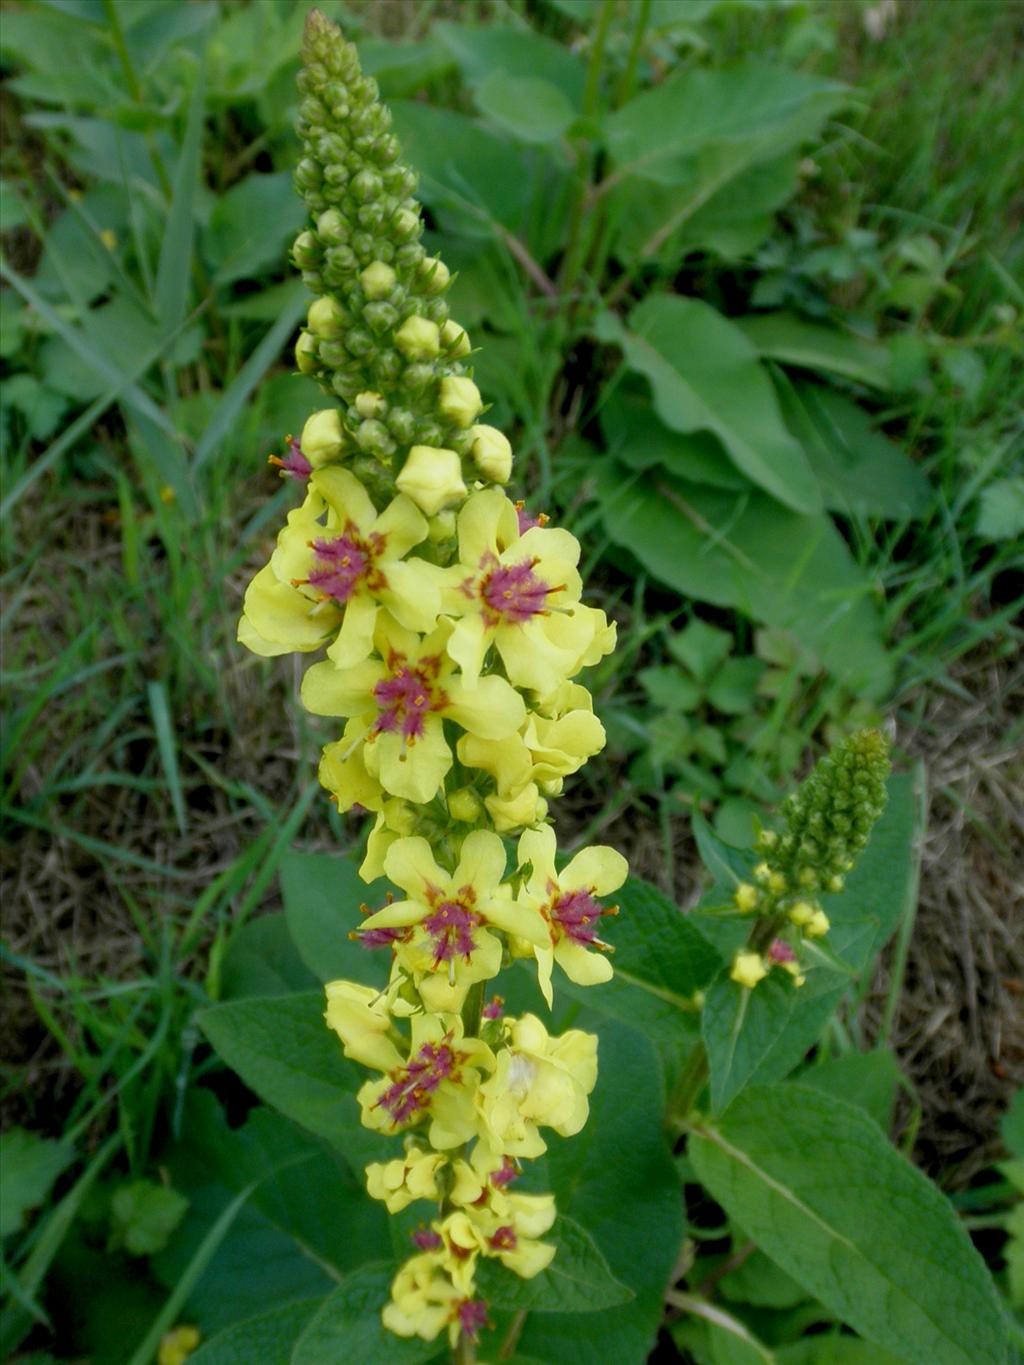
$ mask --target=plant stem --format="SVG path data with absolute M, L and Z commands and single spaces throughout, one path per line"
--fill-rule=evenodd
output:
M 453 1365 L 475 1365 L 476 1359 L 475 1345 L 472 1339 L 463 1334 L 453 1350 L 452 1357 Z
M 669 1125 L 673 1130 L 683 1127 L 708 1077 L 709 1072 L 707 1054 L 703 1042 L 698 1041 L 678 1077 L 669 1099 L 666 1118 Z
M 562 293 L 569 294 L 578 279 L 585 255 L 584 232 L 584 210 L 590 192 L 594 158 L 593 144 L 589 138 L 580 146 L 578 187 L 573 207 L 567 247 L 561 274 Z M 599 17 L 587 74 L 582 113 L 583 121 L 591 121 L 596 109 L 607 37 L 615 7 L 615 0 L 604 0 Z
M 614 104 L 617 109 L 627 102 L 632 93 L 643 39 L 648 21 L 651 0 L 640 0 L 639 11 L 633 34 L 626 66 L 616 94 Z

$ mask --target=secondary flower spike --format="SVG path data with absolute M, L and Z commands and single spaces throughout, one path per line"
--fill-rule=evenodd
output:
M 472 340 L 448 311 L 448 268 L 424 249 L 415 174 L 403 161 L 377 88 L 336 26 L 314 10 L 306 24 L 299 88 L 303 155 L 294 177 L 311 219 L 294 243 L 293 258 L 314 298 L 295 350 L 296 365 L 328 395 L 274 463 L 301 496 L 246 592 L 238 639 L 257 655 L 313 654 L 300 690 L 304 707 L 327 724 L 319 777 L 339 809 L 376 815 L 360 873 L 367 882 L 386 876 L 399 892 L 376 895 L 360 921 L 349 904 L 339 903 L 338 934 L 358 940 L 381 970 L 376 985 L 338 979 L 327 984 L 325 1018 L 345 1056 L 369 1072 L 357 1095 L 363 1124 L 393 1144 L 393 1155 L 366 1168 L 367 1191 L 395 1214 L 414 1205 L 408 1259 L 396 1275 L 381 1320 L 396 1335 L 432 1341 L 443 1333 L 464 1359 L 492 1320 L 477 1272 L 488 1259 L 522 1279 L 543 1274 L 556 1255 L 554 1196 L 513 1191 L 522 1163 L 545 1152 L 547 1131 L 569 1138 L 585 1125 L 597 1076 L 597 1037 L 575 1028 L 554 1036 L 537 1015 L 510 1016 L 493 982 L 515 957 L 535 959 L 541 995 L 553 1005 L 555 967 L 577 985 L 596 985 L 612 976 L 613 896 L 628 875 L 624 857 L 608 847 L 583 848 L 560 870 L 548 809 L 566 779 L 604 746 L 605 734 L 579 674 L 614 648 L 616 627 L 584 600 L 576 538 L 507 496 L 514 450 L 502 432 L 482 421 L 487 404 L 474 379 Z

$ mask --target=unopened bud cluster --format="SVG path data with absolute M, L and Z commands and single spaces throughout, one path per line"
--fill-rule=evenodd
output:
M 751 989 L 775 967 L 789 974 L 798 986 L 804 981 L 800 952 L 805 940 L 823 939 L 831 926 L 818 897 L 822 891 L 839 893 L 885 807 L 889 756 L 887 738 L 878 730 L 863 730 L 838 743 L 783 805 L 784 830 L 762 829 L 757 842 L 763 857 L 753 870 L 753 881 L 738 884 L 733 901 L 739 913 L 757 915 L 758 923 L 747 946 L 735 956 L 731 976 L 739 984 Z
M 358 1093 L 363 1125 L 394 1138 L 394 1157 L 367 1169 L 367 1192 L 395 1212 L 414 1202 L 430 1202 L 381 1316 L 393 1333 L 432 1340 L 443 1332 L 463 1351 L 488 1322 L 488 1306 L 477 1292 L 476 1267 L 490 1257 L 525 1279 L 541 1274 L 555 1255 L 555 1243 L 541 1240 L 557 1217 L 553 1195 L 512 1192 L 522 1162 L 544 1154 L 546 1129 L 568 1138 L 584 1125 L 597 1072 L 597 1038 L 578 1029 L 553 1036 L 534 1013 L 508 1019 L 487 985 L 516 958 L 535 962 L 540 993 L 551 1008 L 556 972 L 585 987 L 613 976 L 601 922 L 617 910 L 605 902 L 626 880 L 627 862 L 611 847 L 584 847 L 562 866 L 547 811 L 566 779 L 604 746 L 605 734 L 578 674 L 613 649 L 616 627 L 581 599 L 580 545 L 568 531 L 531 517 L 499 487 L 511 476 L 512 449 L 502 432 L 477 422 L 483 404 L 464 363 L 470 343 L 446 312 L 447 270 L 423 253 L 413 175 L 400 161 L 387 113 L 336 27 L 314 11 L 306 29 L 301 114 L 306 153 L 296 177 L 315 222 L 297 241 L 294 255 L 315 298 L 297 361 L 341 402 L 312 415 L 275 464 L 306 488 L 303 502 L 289 513 L 272 555 L 248 587 L 238 638 L 257 655 L 320 654 L 302 679 L 301 699 L 308 712 L 336 721 L 319 773 L 339 810 L 375 814 L 360 875 L 369 883 L 383 876 L 400 889 L 356 926 L 356 906 L 339 905 L 339 926 L 388 959 L 387 984 L 380 991 L 349 980 L 328 983 L 326 1018 L 347 1056 L 373 1072 Z
M 341 42 L 327 20 L 314 16 L 307 29 L 300 84 L 300 130 L 305 152 L 295 174 L 296 187 L 310 209 L 313 224 L 294 241 L 293 258 L 315 298 L 296 348 L 297 365 L 341 401 L 341 438 L 356 452 L 379 462 L 386 472 L 379 477 L 409 494 L 429 516 L 465 496 L 468 480 L 507 482 L 511 472 L 511 448 L 500 432 L 476 422 L 484 405 L 465 362 L 471 350 L 467 333 L 448 313 L 449 270 L 439 258 L 428 256 L 421 241 L 423 222 L 415 195 L 417 175 L 401 160 L 388 109 L 379 102 L 376 81 L 361 74 L 353 45 Z

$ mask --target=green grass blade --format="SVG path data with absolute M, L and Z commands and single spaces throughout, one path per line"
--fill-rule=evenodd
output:
M 223 395 L 209 423 L 196 446 L 192 463 L 193 470 L 197 473 L 206 465 L 238 416 L 252 392 L 270 367 L 278 358 L 287 339 L 306 310 L 306 300 L 297 297 L 267 333 Z
M 172 806 L 180 832 L 185 835 L 187 826 L 185 806 L 177 754 L 177 747 L 165 685 L 160 682 L 150 682 L 147 687 L 149 704 L 157 739 L 159 754 L 166 778 Z
M 156 1355 L 162 1337 L 176 1321 L 184 1304 L 243 1207 L 259 1182 L 252 1182 L 243 1189 L 224 1210 L 200 1244 L 181 1277 L 140 1345 L 131 1357 L 127 1365 L 150 1365 Z
M 196 77 L 189 108 L 185 134 L 174 176 L 172 203 L 160 252 L 155 289 L 155 303 L 159 323 L 165 332 L 172 332 L 183 320 L 187 305 L 195 219 L 194 206 L 201 165 L 201 154 L 205 107 L 205 71 L 201 66 Z

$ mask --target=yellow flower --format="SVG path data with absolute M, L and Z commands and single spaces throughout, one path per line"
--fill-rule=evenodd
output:
M 393 1039 L 397 1036 L 394 1031 L 386 994 L 376 989 L 345 980 L 337 980 L 326 983 L 327 1008 L 324 1015 L 328 1025 L 341 1039 L 345 1055 L 353 1060 L 382 1071 L 388 1071 L 402 1065 L 402 1059 Z
M 578 985 L 588 985 L 610 980 L 613 971 L 607 957 L 589 950 L 595 948 L 611 951 L 598 936 L 600 917 L 617 911 L 602 906 L 596 898 L 613 892 L 620 888 L 628 875 L 628 864 L 621 854 L 607 846 L 590 847 L 577 853 L 560 873 L 555 870 L 556 836 L 549 825 L 539 829 L 526 831 L 519 840 L 518 865 L 531 868 L 520 899 L 539 914 L 549 930 L 550 942 L 536 951 L 540 989 L 550 1009 L 553 999 L 551 980 L 554 961 Z
M 378 610 L 382 604 L 409 630 L 432 631 L 440 609 L 439 571 L 422 560 L 405 558 L 409 550 L 427 536 L 427 523 L 410 500 L 399 494 L 379 516 L 365 488 L 350 471 L 333 465 L 313 471 L 305 502 L 289 516 L 268 567 L 258 573 L 247 591 L 239 639 L 255 652 L 267 655 L 316 649 L 335 633 L 327 654 L 343 668 L 360 662 L 370 654 Z
M 392 1284 L 390 1302 L 383 1308 L 382 1319 L 385 1327 L 402 1337 L 419 1336 L 428 1341 L 432 1340 L 452 1321 L 460 1295 L 443 1271 L 439 1256 L 435 1251 L 413 1257 L 402 1266 Z
M 460 761 L 466 766 L 481 768 L 494 778 L 498 798 L 486 798 L 497 828 L 505 830 L 537 823 L 536 804 L 541 787 L 550 794 L 557 794 L 562 778 L 575 772 L 605 745 L 605 733 L 600 721 L 593 714 L 591 697 L 584 687 L 567 682 L 529 712 L 518 733 L 502 740 L 490 740 L 468 735 L 460 738 L 457 750 Z
M 391 1299 L 383 1310 L 382 1319 L 385 1327 L 403 1337 L 419 1336 L 428 1341 L 432 1340 L 447 1326 L 449 1342 L 453 1348 L 462 1335 L 474 1341 L 478 1333 L 487 1324 L 487 1306 L 483 1301 L 461 1293 L 445 1273 L 443 1266 L 446 1253 L 442 1251 L 430 1251 L 411 1258 L 398 1272 L 392 1285 Z
M 742 913 L 750 913 L 756 908 L 759 898 L 759 892 L 751 883 L 741 882 L 737 885 L 734 895 L 734 900 L 738 910 Z
M 447 649 L 460 666 L 468 686 L 475 686 L 491 644 L 496 647 L 512 684 L 546 694 L 553 691 L 579 667 L 595 636 L 592 624 L 584 622 L 582 633 L 570 610 L 578 603 L 582 583 L 575 567 L 581 550 L 575 538 L 562 529 L 533 526 L 520 537 L 516 507 L 499 489 L 490 489 L 471 495 L 457 517 L 460 563 L 451 569 L 444 609 L 460 616 Z
M 479 830 L 466 836 L 455 872 L 449 874 L 438 866 L 425 839 L 418 836 L 398 840 L 389 847 L 384 860 L 386 875 L 407 893 L 409 899 L 393 903 L 368 918 L 362 930 L 415 926 L 413 938 L 397 947 L 399 960 L 420 978 L 436 973 L 463 993 L 470 983 L 494 977 L 501 967 L 502 945 L 491 929 L 535 939 L 544 937 L 537 916 L 519 906 L 501 885 L 507 859 L 502 841 L 494 832 Z M 416 983 L 422 994 L 427 985 L 421 978 Z M 427 1008 L 436 1008 L 436 999 Z
M 440 330 L 437 324 L 423 317 L 411 315 L 395 333 L 395 344 L 405 357 L 412 361 L 430 360 L 438 356 L 440 349 Z
M 523 700 L 507 681 L 494 675 L 482 679 L 472 692 L 464 686 L 444 648 L 453 626 L 445 620 L 426 639 L 401 627 L 387 612 L 379 614 L 374 643 L 379 657 L 342 669 L 327 661 L 315 664 L 305 673 L 301 697 L 307 709 L 317 715 L 356 717 L 347 727 L 342 743 L 350 766 L 355 762 L 355 749 L 363 740 L 359 758 L 368 776 L 386 792 L 422 805 L 433 800 L 454 762 L 444 731 L 444 720 L 453 721 L 465 732 L 487 739 L 500 739 L 513 733 L 526 717 Z M 350 780 L 364 791 L 361 776 L 353 769 Z M 380 808 L 359 795 L 353 798 L 369 809 Z M 330 782 L 330 788 L 342 797 L 339 787 Z
M 345 812 L 358 805 L 369 811 L 380 812 L 385 802 L 385 793 L 378 779 L 368 771 L 365 763 L 364 746 L 366 727 L 361 719 L 357 718 L 350 721 L 339 740 L 327 744 L 323 750 L 318 772 L 320 784 L 331 793 L 340 811 Z
M 490 1049 L 477 1038 L 464 1038 L 462 1020 L 456 1015 L 416 1014 L 411 1018 L 411 1040 L 408 1061 L 393 1068 L 381 1079 L 364 1083 L 357 1095 L 365 1127 L 390 1133 L 429 1121 L 428 1139 L 431 1147 L 442 1152 L 462 1145 L 476 1135 L 478 1127 L 474 1099 L 481 1071 L 490 1071 L 495 1063 Z
M 595 1085 L 597 1070 L 597 1037 L 574 1029 L 552 1039 L 539 1019 L 529 1013 L 518 1020 L 506 1020 L 506 1046 L 498 1052 L 494 1073 L 480 1086 L 477 1101 L 489 1144 L 512 1157 L 535 1157 L 547 1150 L 537 1126 L 549 1126 L 563 1136 L 572 1136 L 584 1126 L 589 1112 L 587 1097 Z
M 359 876 L 366 882 L 373 882 L 384 875 L 384 859 L 389 848 L 399 838 L 411 834 L 416 824 L 416 813 L 406 802 L 398 799 L 383 801 L 377 816 L 374 827 L 368 838 L 366 855 L 359 869 Z
M 182 1324 L 165 1333 L 161 1339 L 157 1357 L 157 1365 L 182 1365 L 197 1348 L 201 1340 L 200 1332 L 194 1325 Z
M 450 449 L 419 445 L 413 445 L 396 480 L 396 486 L 429 516 L 433 517 L 447 506 L 464 498 L 467 492 L 462 476 L 461 460 L 457 453 Z
M 376 300 L 384 298 L 394 289 L 397 277 L 393 268 L 383 261 L 374 261 L 361 271 L 359 278 L 363 289 L 369 299 Z
M 384 1202 L 390 1213 L 400 1212 L 415 1200 L 438 1200 L 440 1196 L 436 1175 L 447 1163 L 447 1158 L 442 1154 L 408 1144 L 405 1158 L 397 1158 L 385 1163 L 372 1163 L 366 1167 L 367 1189 L 371 1197 Z
M 753 989 L 767 974 L 767 968 L 760 953 L 741 951 L 736 954 L 730 973 L 731 979 L 747 989 Z
M 348 444 L 347 436 L 342 427 L 340 410 L 333 408 L 315 412 L 304 424 L 300 442 L 302 452 L 309 464 L 315 468 L 339 458 Z

